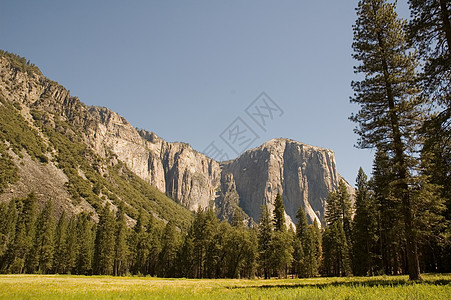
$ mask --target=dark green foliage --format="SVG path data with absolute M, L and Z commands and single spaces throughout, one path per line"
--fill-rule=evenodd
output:
M 350 275 L 351 272 L 349 256 L 348 255 L 349 252 L 345 234 L 341 222 L 336 222 L 331 225 L 325 228 L 323 235 L 324 263 L 323 267 L 324 269 L 323 271 L 325 275 L 332 276 L 345 276 Z
M 129 234 L 129 230 L 127 226 L 123 203 L 118 207 L 116 217 L 116 230 L 115 234 L 114 263 L 114 276 L 125 275 L 128 270 L 128 261 L 129 251 L 127 241 Z
M 260 272 L 264 277 L 266 279 L 270 278 L 272 271 L 272 260 L 271 262 L 272 254 L 272 250 L 273 230 L 273 226 L 267 205 L 263 205 L 261 209 L 262 213 L 260 219 L 258 227 L 258 258 L 259 262 Z
M 355 214 L 353 222 L 353 236 L 352 234 L 353 242 L 353 266 L 354 274 L 359 276 L 372 275 L 379 273 L 378 266 L 380 266 L 378 251 L 379 234 L 378 229 L 378 212 L 374 196 L 370 194 L 367 177 L 361 167 L 358 172 L 356 183 L 357 187 L 355 199 Z
M 0 141 L 6 141 L 10 144 L 10 148 L 18 155 L 21 156 L 22 149 L 25 149 L 28 154 L 33 158 L 38 160 L 41 162 L 45 163 L 49 160 L 46 155 L 47 148 L 35 130 L 31 128 L 27 122 L 11 103 L 0 97 Z M 3 149 L 1 154 L 5 153 Z
M 412 18 L 408 27 L 411 41 L 418 50 L 421 56 L 425 62 L 423 70 L 423 88 L 427 95 L 438 103 L 443 104 L 449 113 L 451 106 L 451 22 L 451 3 L 446 0 L 409 0 Z
M 14 69 L 18 72 L 21 72 L 26 73 L 31 76 L 35 74 L 40 75 L 42 75 L 38 67 L 26 60 L 25 58 L 15 54 L 2 50 L 0 50 L 0 57 L 3 57 L 8 58 L 13 69 Z
M 419 92 L 415 71 L 418 65 L 418 61 L 413 52 L 409 51 L 409 47 L 404 29 L 406 23 L 399 19 L 395 11 L 395 4 L 388 3 L 384 0 L 365 0 L 359 2 L 357 10 L 358 18 L 354 27 L 354 58 L 362 63 L 355 68 L 356 72 L 364 74 L 365 78 L 361 81 L 351 83 L 355 93 L 351 101 L 360 105 L 360 111 L 350 118 L 360 126 L 354 131 L 360 135 L 359 146 L 363 148 L 375 147 L 386 152 L 393 160 L 395 179 L 393 189 L 397 198 L 401 200 L 401 212 L 405 226 L 406 248 L 410 279 L 421 279 L 420 273 L 417 248 L 417 238 L 413 220 L 416 212 L 409 186 L 409 181 L 412 176 L 412 168 L 415 164 L 415 157 L 413 153 L 417 148 L 418 142 L 417 135 L 424 113 L 424 99 L 418 96 Z
M 180 242 L 179 234 L 176 229 L 174 222 L 168 222 L 166 226 L 161 240 L 162 248 L 159 259 L 159 270 L 158 275 L 162 277 L 175 277 L 176 273 L 176 262 L 177 252 Z
M 296 216 L 298 220 L 296 227 L 296 234 L 294 238 L 294 256 L 293 254 L 296 274 L 300 277 L 313 277 L 318 275 L 319 251 L 320 250 L 318 236 L 319 230 L 314 224 L 308 225 L 306 216 L 302 206 L 300 206 Z
M 276 196 L 274 204 L 274 213 L 273 211 L 274 217 L 273 221 L 274 223 L 274 230 L 279 231 L 286 231 L 285 218 L 284 214 L 285 210 L 282 198 L 279 192 Z
M 100 253 L 98 253 L 96 264 L 94 264 L 94 253 L 95 251 L 94 242 L 97 241 L 96 236 L 97 229 L 90 220 L 90 216 L 85 213 L 78 214 L 76 230 L 77 234 L 76 268 L 75 274 L 89 275 L 93 273 L 93 269 L 95 266 L 99 270 L 106 273 L 99 273 L 102 274 L 110 274 L 113 267 L 112 264 L 111 251 L 112 245 L 105 246 L 105 241 L 109 239 L 103 233 L 99 239 L 98 249 Z M 107 224 L 113 225 L 112 229 L 107 230 L 108 235 L 114 228 L 114 224 L 111 222 L 107 222 Z M 104 248 L 100 247 L 105 247 L 107 252 L 103 252 Z M 111 265 L 106 265 L 107 261 Z M 113 217 L 108 215 L 109 219 Z
M 109 275 L 113 274 L 113 266 L 115 255 L 115 219 L 113 214 L 110 209 L 110 205 L 106 204 L 103 209 L 99 215 L 99 222 L 97 228 L 95 244 L 95 251 L 94 255 L 95 267 L 95 274 L 104 274 Z
M 62 251 L 64 259 L 63 264 L 61 267 L 61 273 L 77 273 L 77 266 L 82 264 L 87 267 L 83 267 L 84 269 L 88 268 L 89 271 L 91 268 L 91 262 L 89 262 L 89 256 L 87 260 L 86 258 L 87 263 L 80 261 L 80 264 L 78 260 L 79 246 L 78 239 L 79 237 L 77 225 L 77 216 L 72 216 L 69 221 L 67 230 L 67 234 L 65 239 L 65 243 Z M 85 217 L 84 213 L 78 220 L 81 220 L 81 217 Z M 84 227 L 79 229 L 85 229 Z
M 33 247 L 33 239 L 35 234 L 36 214 L 36 197 L 34 193 L 30 193 L 25 199 L 11 200 L 16 202 L 16 206 L 18 213 L 17 222 L 15 228 L 14 240 L 11 240 L 7 250 L 4 267 L 5 271 L 13 273 L 21 273 L 26 272 L 30 273 L 34 271 L 30 255 L 30 251 Z
M 35 237 L 34 246 L 31 254 L 32 258 L 31 258 L 33 267 L 36 272 L 46 274 L 52 270 L 54 253 L 54 245 L 55 225 L 53 215 L 53 206 L 52 201 L 47 201 L 37 220 Z
M 54 248 L 55 252 L 54 253 L 54 257 L 55 257 L 53 265 L 53 269 L 55 273 L 60 274 L 66 273 L 67 267 L 66 265 L 68 261 L 67 245 L 66 245 L 68 230 L 68 223 L 67 216 L 64 210 L 57 224 L 55 232 L 54 243 L 55 247 Z

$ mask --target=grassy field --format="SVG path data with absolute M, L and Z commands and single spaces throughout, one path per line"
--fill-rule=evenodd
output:
M 451 275 L 440 275 L 424 274 L 424 281 L 420 283 L 408 281 L 406 276 L 394 276 L 338 278 L 329 278 L 270 280 L 231 280 L 227 279 L 209 280 L 179 279 L 163 279 L 143 277 L 74 276 L 62 275 L 0 275 L 0 299 L 366 299 L 451 299 Z

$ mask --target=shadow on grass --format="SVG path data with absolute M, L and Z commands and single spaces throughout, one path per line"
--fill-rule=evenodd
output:
M 246 286 L 231 286 L 227 288 L 231 289 L 252 288 L 264 289 L 283 288 L 287 289 L 304 288 L 314 288 L 323 289 L 329 287 L 386 287 L 407 286 L 417 284 L 426 285 L 424 286 L 431 285 L 442 286 L 451 284 L 451 279 L 442 279 L 418 281 L 401 280 L 391 280 L 376 279 L 372 280 L 352 281 L 339 281 L 324 283 L 311 283 L 289 284 L 262 285 Z

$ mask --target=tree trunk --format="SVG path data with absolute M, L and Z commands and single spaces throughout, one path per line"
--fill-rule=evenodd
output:
M 386 60 L 382 58 L 382 64 L 384 72 L 384 77 L 386 88 L 386 93 L 388 104 L 391 125 L 390 126 L 393 134 L 394 162 L 395 168 L 399 182 L 398 186 L 401 192 L 402 210 L 405 226 L 407 255 L 409 279 L 412 280 L 421 280 L 416 240 L 415 232 L 413 228 L 413 217 L 410 193 L 407 181 L 407 167 L 404 155 L 404 145 L 402 141 L 402 135 L 399 128 L 399 121 L 395 109 L 395 100 L 391 83 L 389 76 L 389 68 Z M 382 37 L 378 33 L 378 38 L 381 49 L 385 49 Z

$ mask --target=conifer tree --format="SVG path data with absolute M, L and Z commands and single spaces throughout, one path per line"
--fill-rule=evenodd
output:
M 77 274 L 87 275 L 91 275 L 93 273 L 94 259 L 94 242 L 96 239 L 96 228 L 90 220 L 90 216 L 85 213 L 80 213 L 78 217 L 76 229 L 77 233 L 76 237 L 76 241 L 78 245 L 76 253 L 77 254 L 76 263 L 76 268 Z M 105 265 L 97 264 L 97 267 L 103 266 Z M 95 261 L 98 262 L 103 263 L 105 260 L 100 261 Z M 102 270 L 98 270 L 100 275 Z
M 116 219 L 115 245 L 114 252 L 114 275 L 119 276 L 124 275 L 128 269 L 128 265 L 127 259 L 129 254 L 128 243 L 127 245 L 128 229 L 124 209 L 124 205 L 122 201 L 118 207 Z
M 114 257 L 114 251 L 115 245 L 114 241 L 115 233 L 115 219 L 110 209 L 110 205 L 108 204 L 103 207 L 103 208 L 99 216 L 99 222 L 97 228 L 95 244 L 95 270 L 96 274 L 107 275 L 111 275 L 113 271 Z
M 263 274 L 265 279 L 270 278 L 272 271 L 271 265 L 272 251 L 273 229 L 273 225 L 271 219 L 268 208 L 265 204 L 261 208 L 262 213 L 261 214 L 260 221 L 258 227 L 258 261 Z
M 0 222 L 1 222 L 0 233 L 1 238 L 0 243 L 0 270 L 3 270 L 5 266 L 7 257 L 6 252 L 7 254 L 8 247 L 11 242 L 14 241 L 17 219 L 17 213 L 16 202 L 13 198 L 6 206 L 6 203 L 2 203 L 2 212 Z
M 283 201 L 281 195 L 278 193 L 276 196 L 274 204 L 274 213 L 273 211 L 274 219 L 273 218 L 274 225 L 274 230 L 279 231 L 286 231 L 285 222 L 285 211 Z
M 368 184 L 368 178 L 361 167 L 358 172 L 356 183 L 357 187 L 355 201 L 355 214 L 353 222 L 353 266 L 354 274 L 359 276 L 366 275 L 373 275 L 377 273 L 378 259 L 378 241 L 379 237 L 378 226 L 378 214 L 377 207 L 374 201 L 374 197 L 371 196 Z
M 273 216 L 274 232 L 271 245 L 272 250 L 271 251 L 272 258 L 271 259 L 273 266 L 274 270 L 277 272 L 279 277 L 286 277 L 288 269 L 292 262 L 293 257 L 292 256 L 293 251 L 291 235 L 287 231 L 285 220 L 285 210 L 282 198 L 278 193 L 275 200 Z
M 67 228 L 67 232 L 64 245 L 63 246 L 63 250 L 60 252 L 64 253 L 63 257 L 66 259 L 57 265 L 58 267 L 62 267 L 61 273 L 76 273 L 77 265 L 77 260 L 79 251 L 78 234 L 77 218 L 74 214 L 69 220 Z M 62 258 L 58 258 L 58 260 L 62 259 Z
M 175 275 L 177 251 L 179 246 L 179 236 L 177 232 L 175 224 L 170 220 L 166 225 L 162 238 L 162 250 L 160 254 L 159 264 L 160 268 L 159 276 L 166 277 L 174 277 Z
M 46 203 L 36 222 L 36 231 L 33 252 L 32 250 L 31 267 L 39 273 L 47 274 L 51 270 L 53 262 L 54 249 L 54 245 L 55 225 L 53 215 L 53 205 L 51 200 L 46 202 Z
M 55 251 L 53 267 L 53 271 L 58 274 L 62 274 L 67 270 L 67 266 L 68 258 L 66 246 L 67 234 L 68 227 L 67 216 L 64 210 L 60 217 L 56 227 L 55 236 L 54 241 L 55 239 Z
M 134 227 L 134 231 L 133 236 L 134 236 L 131 248 L 134 254 L 133 260 L 133 264 L 132 269 L 135 274 L 147 274 L 147 270 L 149 251 L 148 240 L 148 233 L 146 227 L 147 219 L 146 221 L 142 208 L 139 213 L 137 222 Z
M 33 246 L 33 239 L 35 231 L 36 215 L 36 197 L 34 193 L 30 193 L 25 199 L 19 199 L 16 201 L 18 213 L 17 223 L 15 230 L 14 238 L 8 247 L 7 254 L 7 261 L 8 271 L 12 273 L 19 273 L 28 272 L 28 270 L 32 271 L 30 252 Z
M 360 126 L 354 131 L 360 135 L 359 146 L 363 148 L 378 147 L 386 151 L 393 157 L 396 179 L 395 191 L 402 203 L 402 214 L 404 218 L 406 236 L 407 256 L 410 279 L 421 279 L 419 266 L 416 234 L 413 225 L 415 212 L 409 187 L 411 172 L 413 153 L 416 149 L 415 135 L 421 122 L 423 98 L 417 96 L 418 92 L 415 70 L 418 64 L 414 55 L 409 50 L 404 29 L 406 23 L 399 19 L 395 11 L 395 4 L 390 4 L 383 0 L 364 0 L 359 2 L 357 10 L 358 18 L 354 27 L 354 58 L 362 63 L 356 67 L 356 72 L 365 74 L 365 80 L 351 83 L 356 95 L 350 101 L 360 104 L 360 111 L 350 118 Z

